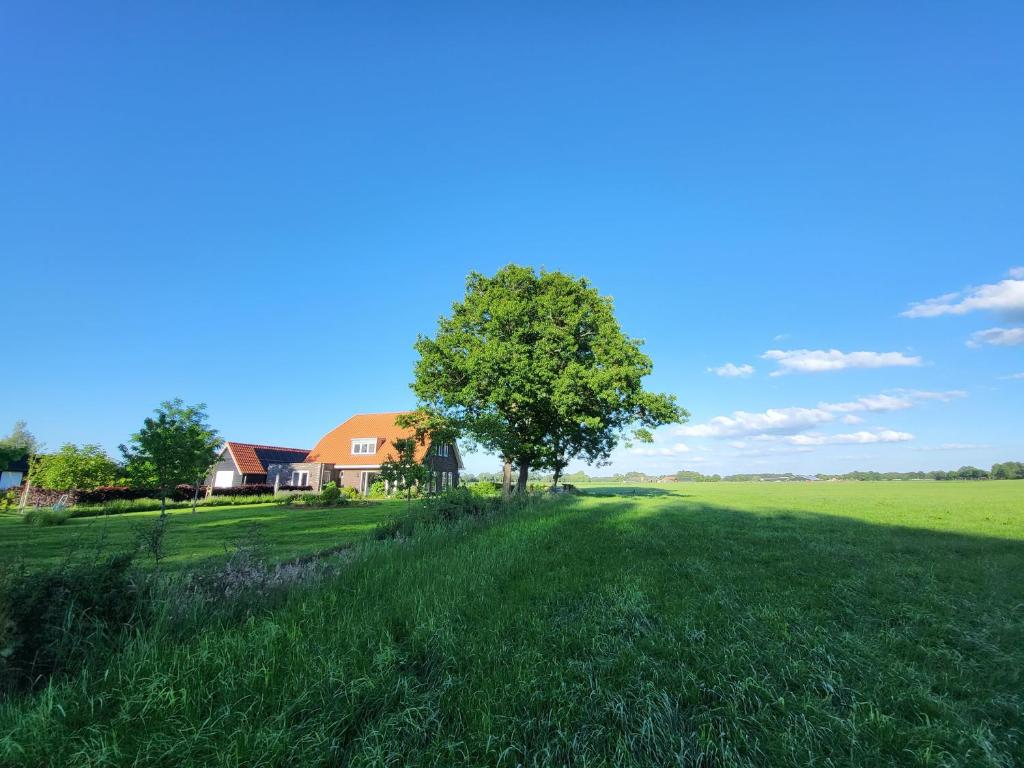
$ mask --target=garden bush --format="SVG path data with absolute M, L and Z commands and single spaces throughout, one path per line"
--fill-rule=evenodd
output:
M 428 497 L 415 505 L 408 513 L 394 517 L 378 525 L 374 535 L 378 539 L 411 537 L 418 528 L 446 525 L 462 519 L 478 518 L 502 509 L 510 509 L 521 503 L 520 499 L 528 501 L 528 497 L 514 497 L 510 502 L 504 502 L 500 496 L 481 496 L 465 486 L 461 486 L 436 495 Z
M 342 501 L 342 494 L 336 483 L 332 481 L 327 484 L 321 491 L 320 495 L 323 502 L 328 505 L 333 505 Z
M 501 496 L 502 490 L 502 484 L 497 482 L 487 481 L 476 481 L 474 482 L 464 483 L 458 487 L 466 488 L 475 495 L 487 498 L 491 498 Z
M 40 527 L 62 525 L 71 515 L 70 510 L 66 509 L 55 510 L 47 507 L 41 508 L 34 508 L 25 512 L 22 518 L 24 523 Z
M 20 489 L 11 488 L 4 492 L 0 497 L 0 512 L 7 511 L 17 508 L 20 502 Z

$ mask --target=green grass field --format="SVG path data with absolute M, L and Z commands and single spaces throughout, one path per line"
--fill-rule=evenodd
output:
M 195 765 L 214 766 L 357 765 L 1016 766 L 1024 761 L 1024 482 L 965 483 L 711 484 L 588 488 L 583 498 L 551 501 L 520 513 L 422 535 L 405 542 L 368 542 L 340 574 L 317 586 L 295 588 L 285 603 L 241 619 L 209 620 L 191 637 L 159 624 L 133 638 L 114 660 L 23 700 L 0 705 L 0 760 L 12 765 Z M 291 547 L 328 548 L 351 530 L 316 529 L 321 515 L 340 520 L 356 509 L 291 518 L 278 529 Z M 53 538 L 76 530 L 1 527 L 2 549 L 30 550 L 41 541 L 55 557 Z M 179 527 L 209 551 L 199 520 L 225 520 L 238 510 L 217 510 Z
M 201 508 L 194 514 L 188 509 L 171 510 L 166 538 L 167 564 L 180 566 L 222 554 L 237 542 L 250 539 L 255 530 L 271 558 L 283 560 L 346 544 L 366 535 L 382 520 L 402 508 L 400 502 L 377 501 L 327 510 L 314 510 L 267 504 L 247 506 Z M 139 531 L 157 521 L 160 512 L 142 512 L 101 517 L 71 518 L 61 526 L 41 527 L 26 525 L 17 513 L 0 513 L 0 563 L 21 560 L 30 568 L 90 554 L 98 546 L 110 551 L 133 547 Z

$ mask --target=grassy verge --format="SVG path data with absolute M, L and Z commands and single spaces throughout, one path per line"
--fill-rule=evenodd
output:
M 240 616 L 195 616 L 186 623 L 165 621 L 130 639 L 116 659 L 32 697 L 0 706 L 0 758 L 26 765 L 396 765 L 1011 766 L 1024 762 L 1024 580 L 1024 521 L 1021 492 L 993 482 L 927 499 L 859 484 L 862 492 L 792 489 L 710 497 L 674 487 L 628 496 L 616 488 L 494 518 L 419 530 L 411 540 L 360 543 L 347 566 L 321 583 L 294 588 L 281 602 Z

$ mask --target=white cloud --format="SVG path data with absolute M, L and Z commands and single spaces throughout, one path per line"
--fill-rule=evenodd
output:
M 812 373 L 841 370 L 853 368 L 872 368 L 918 366 L 922 364 L 922 358 L 915 356 L 908 356 L 898 352 L 883 352 L 861 351 L 846 353 L 836 349 L 824 350 L 798 349 L 800 350 L 769 350 L 763 354 L 762 358 L 776 361 L 780 368 L 770 376 L 778 376 L 788 373 Z
M 765 432 L 798 432 L 835 419 L 834 415 L 822 409 L 794 407 L 790 408 L 771 409 L 758 413 L 736 411 L 730 416 L 720 416 L 713 418 L 704 424 L 685 426 L 677 428 L 677 434 L 693 437 L 713 437 L 718 438 L 750 435 Z
M 690 446 L 682 442 L 677 442 L 671 446 L 658 448 L 656 447 L 640 447 L 632 449 L 633 454 L 641 456 L 665 456 L 669 457 L 691 452 Z
M 712 372 L 721 377 L 745 377 L 754 373 L 754 367 L 748 364 L 738 366 L 730 362 L 718 367 L 708 368 L 708 372 Z
M 887 429 L 830 435 L 810 434 L 799 434 L 779 438 L 791 444 L 801 446 L 817 446 L 843 444 L 865 444 L 903 442 L 913 440 L 914 434 Z
M 1015 267 L 1009 271 L 1010 278 L 999 282 L 970 288 L 963 292 L 950 293 L 920 302 L 914 303 L 900 315 L 910 318 L 922 318 L 946 315 L 962 315 L 975 311 L 992 311 L 1012 315 L 1024 314 L 1024 267 Z
M 1002 380 L 1024 380 L 1024 372 L 1013 374 L 999 377 Z
M 851 425 L 862 423 L 864 419 L 860 417 L 850 414 L 846 414 L 848 415 L 843 416 L 841 420 L 844 424 Z
M 1024 327 L 1008 328 L 997 327 L 973 333 L 966 345 L 973 347 L 979 347 L 983 345 L 1006 346 L 1014 346 L 1024 344 Z
M 966 392 L 959 390 L 936 392 L 913 390 L 895 390 L 896 395 L 882 394 L 858 398 L 852 401 L 833 403 L 824 402 L 813 408 L 801 407 L 777 408 L 755 413 L 735 410 L 731 415 L 714 417 L 704 424 L 678 426 L 673 433 L 685 437 L 712 438 L 735 438 L 775 434 L 796 434 L 856 413 L 879 413 L 907 409 L 922 401 L 948 401 L 966 396 Z

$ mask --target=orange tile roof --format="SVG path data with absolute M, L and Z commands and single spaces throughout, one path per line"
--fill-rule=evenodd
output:
M 325 435 L 316 445 L 309 454 L 308 461 L 331 463 L 344 466 L 377 466 L 386 460 L 396 458 L 392 442 L 397 439 L 413 437 L 416 431 L 412 428 L 404 429 L 395 425 L 395 419 L 408 411 L 371 414 L 359 414 L 352 417 Z M 360 438 L 377 438 L 377 450 L 375 454 L 352 454 L 352 441 Z M 426 444 L 417 444 L 415 455 L 416 461 L 423 461 L 430 446 Z
M 283 463 L 288 462 L 302 462 L 308 454 L 308 450 L 256 444 L 251 444 L 228 441 L 226 445 L 234 459 L 239 472 L 245 474 L 267 474 L 267 469 L 264 463 L 264 459 L 269 462 L 278 461 Z

